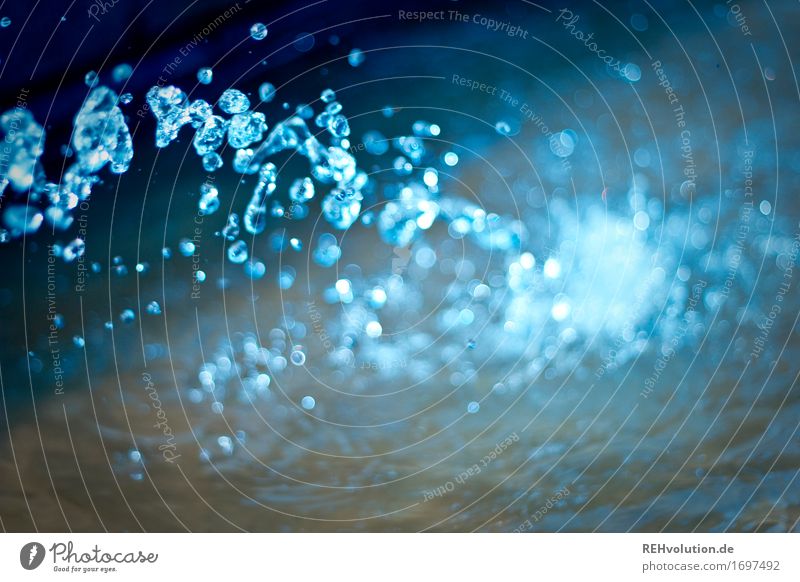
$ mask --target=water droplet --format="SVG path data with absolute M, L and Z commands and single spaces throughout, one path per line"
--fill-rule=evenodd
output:
M 696 185 L 694 180 L 686 180 L 681 184 L 680 188 L 680 192 L 683 197 L 689 198 L 693 198 L 695 194 L 696 190 Z
M 244 268 L 245 274 L 252 279 L 255 280 L 261 279 L 266 273 L 266 267 L 264 263 L 260 261 L 255 259 L 251 259 L 245 263 Z
M 79 257 L 83 256 L 85 251 L 85 243 L 81 238 L 76 238 L 64 247 L 62 252 L 62 256 L 65 262 L 71 262 Z
M 79 335 L 75 335 L 73 338 L 73 343 L 76 347 L 80 348 L 84 348 L 85 346 L 85 342 L 84 338 Z
M 326 105 L 325 112 L 331 116 L 336 115 L 342 111 L 343 107 L 340 102 L 334 101 Z
M 203 183 L 200 188 L 200 197 L 198 201 L 198 210 L 201 215 L 209 215 L 214 213 L 220 208 L 220 201 L 218 197 L 219 192 L 216 187 L 207 183 Z
M 4 135 L 3 146 L 2 180 L 0 178 L 0 192 L 9 184 L 20 193 L 32 188 L 36 191 L 44 180 L 41 171 L 37 171 L 38 158 L 43 153 L 44 135 L 44 130 L 35 120 L 29 110 L 17 107 L 3 113 L 0 117 L 0 134 Z M 59 186 L 51 183 L 45 185 L 48 197 L 59 190 Z M 22 233 L 13 233 L 12 236 L 17 236 Z M 65 177 L 69 176 L 69 171 Z
M 88 178 L 87 174 L 97 172 L 108 164 L 113 173 L 120 174 L 127 171 L 133 156 L 132 140 L 122 112 L 118 106 L 119 98 L 112 90 L 103 85 L 91 91 L 75 118 L 72 142 L 72 147 L 78 159 L 72 180 L 76 182 L 74 186 L 81 190 L 81 198 L 86 199 L 91 192 L 91 185 L 97 181 L 96 177 Z
M 623 77 L 632 82 L 638 82 L 641 78 L 641 70 L 635 63 L 629 63 L 622 69 L 621 73 Z
M 265 24 L 259 22 L 252 25 L 250 29 L 250 35 L 253 39 L 258 41 L 262 40 L 268 36 L 268 30 Z
M 193 141 L 193 145 L 198 155 L 203 156 L 214 151 L 220 147 L 224 140 L 227 129 L 228 122 L 219 116 L 211 115 L 205 119 L 203 123 L 197 130 Z
M 227 254 L 228 258 L 232 263 L 239 264 L 244 263 L 248 257 L 248 249 L 246 243 L 240 240 L 233 243 L 228 247 Z
M 160 304 L 157 301 L 153 300 L 146 306 L 146 312 L 151 315 L 161 315 L 162 312 Z
M 476 401 L 471 401 L 467 406 L 467 412 L 470 414 L 476 414 L 480 409 L 480 404 Z
M 301 406 L 306 410 L 311 410 L 315 407 L 316 403 L 314 398 L 310 396 L 304 396 L 301 401 Z
M 424 171 L 423 177 L 423 183 L 430 188 L 435 188 L 438 183 L 438 173 L 434 168 L 429 168 Z
M 358 67 L 363 63 L 365 59 L 365 54 L 359 49 L 355 48 L 350 51 L 348 58 L 348 63 L 353 67 Z
M 296 114 L 303 119 L 310 119 L 314 116 L 314 111 L 312 107 L 306 104 L 298 104 L 295 109 Z
M 25 233 L 32 233 L 37 231 L 43 222 L 43 215 L 34 208 L 23 205 L 14 205 L 8 207 L 3 215 L 4 222 L 10 231 L 12 236 L 20 236 Z
M 548 258 L 545 262 L 543 268 L 544 275 L 548 278 L 554 279 L 559 277 L 561 273 L 561 266 L 559 261 L 553 258 Z
M 125 63 L 121 63 L 113 68 L 111 76 L 113 81 L 118 84 L 122 83 L 129 79 L 133 72 L 132 68 L 129 64 Z
M 261 84 L 259 88 L 259 97 L 264 103 L 270 102 L 274 99 L 276 92 L 275 86 L 270 83 L 266 82 Z
M 238 236 L 240 232 L 239 217 L 236 213 L 231 213 L 228 217 L 226 225 L 223 229 L 222 232 L 223 237 L 230 241 L 234 240 Z
M 84 76 L 84 81 L 87 86 L 91 88 L 95 87 L 99 81 L 98 74 L 94 71 L 90 71 Z
M 247 148 L 251 143 L 262 140 L 263 132 L 267 131 L 267 126 L 264 114 L 259 112 L 246 112 L 232 116 L 228 125 L 228 143 L 233 147 L 238 149 Z
M 123 323 L 132 323 L 135 319 L 135 312 L 131 309 L 125 309 L 120 313 L 120 318 Z
M 300 52 L 307 52 L 312 49 L 315 43 L 314 35 L 307 33 L 302 33 L 297 36 L 293 44 L 294 48 Z
M 341 138 L 349 136 L 350 132 L 349 124 L 347 119 L 344 115 L 338 114 L 329 118 L 328 124 L 328 128 L 331 134 L 335 137 Z
M 313 254 L 313 258 L 316 264 L 326 268 L 335 265 L 341 256 L 341 250 L 337 243 L 336 238 L 330 234 L 326 233 L 321 235 L 318 240 L 318 245 Z
M 230 114 L 235 114 L 242 113 L 248 110 L 250 106 L 249 100 L 245 94 L 236 89 L 227 89 L 221 96 L 219 100 L 218 105 L 223 112 Z
M 436 124 L 432 124 L 425 121 L 418 120 L 414 122 L 412 126 L 412 130 L 416 136 L 424 137 L 437 136 L 441 133 L 441 127 Z
M 300 179 L 300 177 L 293 182 L 289 190 L 289 196 L 292 201 L 300 203 L 304 203 L 309 201 L 315 196 L 315 190 L 313 182 L 309 177 Z
M 384 135 L 377 131 L 372 130 L 365 133 L 362 137 L 362 141 L 367 152 L 373 155 L 383 155 L 389 150 L 389 142 Z
M 207 85 L 211 83 L 213 79 L 213 73 L 212 69 L 207 67 L 202 67 L 197 72 L 197 76 L 198 82 L 202 84 Z
M 322 206 L 323 214 L 328 222 L 335 227 L 342 230 L 349 228 L 357 219 L 361 208 L 360 193 L 357 197 L 341 199 L 332 191 L 323 200 Z
M 208 172 L 214 172 L 223 166 L 223 161 L 220 155 L 215 152 L 209 152 L 203 156 L 202 160 L 203 168 Z
M 643 231 L 648 229 L 650 223 L 650 219 L 647 213 L 643 211 L 639 211 L 635 213 L 633 220 L 634 227 L 638 230 Z
M 267 212 L 266 205 L 267 199 L 274 191 L 276 186 L 275 181 L 277 177 L 277 170 L 274 164 L 269 163 L 262 165 L 259 171 L 259 178 L 244 214 L 244 225 L 246 230 L 251 234 L 260 234 L 265 229 Z
M 505 121 L 500 121 L 496 122 L 495 128 L 498 134 L 505 136 L 510 135 L 511 131 L 510 125 Z
M 577 136 L 573 130 L 565 130 L 552 135 L 549 142 L 550 150 L 559 157 L 563 158 L 567 158 L 573 153 L 577 143 Z
M 188 257 L 192 256 L 195 252 L 196 246 L 191 240 L 187 239 L 182 239 L 179 243 L 179 251 L 183 256 Z
M 559 321 L 565 320 L 570 314 L 571 310 L 571 306 L 568 300 L 564 294 L 559 294 L 555 296 L 551 310 L 551 314 L 554 320 Z
M 259 169 L 258 164 L 253 163 L 254 151 L 250 148 L 236 150 L 233 162 L 233 167 L 235 171 L 244 174 L 255 174 Z
M 383 330 L 381 324 L 377 321 L 374 320 L 367 323 L 365 327 L 365 332 L 369 338 L 377 338 L 381 336 Z
M 229 456 L 233 454 L 234 447 L 233 446 L 233 440 L 228 436 L 225 435 L 218 437 L 217 442 L 222 450 L 223 454 Z
M 648 29 L 649 23 L 647 17 L 639 13 L 635 13 L 630 17 L 631 26 L 636 30 L 640 32 L 644 32 Z
M 301 346 L 294 346 L 293 350 L 290 356 L 290 360 L 292 364 L 296 366 L 303 366 L 306 360 L 306 356 Z

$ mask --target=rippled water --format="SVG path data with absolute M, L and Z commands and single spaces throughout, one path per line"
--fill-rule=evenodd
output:
M 796 201 L 797 138 L 786 123 L 800 94 L 769 11 L 747 4 L 759 41 L 752 46 L 723 7 L 704 12 L 713 35 L 674 8 L 625 15 L 643 43 L 600 37 L 608 15 L 587 9 L 572 29 L 553 11 L 510 3 L 492 18 L 521 24 L 531 38 L 471 21 L 387 26 L 404 43 L 344 34 L 338 45 L 321 32 L 296 78 L 279 67 L 220 82 L 223 65 L 168 86 L 148 77 L 121 119 L 105 85 L 91 88 L 103 124 L 92 126 L 86 104 L 74 122 L 87 143 L 58 185 L 44 188 L 42 224 L 73 217 L 56 254 L 47 248 L 53 236 L 23 213 L 2 259 L 20 278 L 0 295 L 15 324 L 4 338 L 3 390 L 10 442 L 4 444 L 0 514 L 5 529 L 87 530 L 450 531 L 786 531 L 798 528 L 796 323 L 800 305 L 793 288 L 800 233 Z M 271 43 L 277 26 L 250 15 L 240 28 L 253 54 Z M 608 69 L 573 32 L 595 32 L 628 66 Z M 541 63 L 537 33 L 572 60 Z M 79 193 L 68 213 L 55 215 L 51 208 L 65 208 L 64 185 Z M 110 155 L 112 175 L 97 160 L 99 142 Z M 63 321 L 50 330 L 52 302 Z M 283 50 L 306 53 L 304 41 Z M 137 123 L 146 96 L 150 111 Z M 659 18 L 675 24 L 674 38 Z M 470 14 L 491 12 L 464 4 Z

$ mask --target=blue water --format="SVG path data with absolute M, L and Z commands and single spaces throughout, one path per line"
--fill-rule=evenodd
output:
M 447 2 L 441 19 L 423 23 L 404 21 L 395 7 L 347 8 L 352 17 L 392 13 L 369 27 L 348 25 L 321 5 L 302 18 L 275 24 L 268 13 L 233 14 L 213 39 L 177 62 L 172 57 L 221 9 L 184 16 L 194 22 L 128 72 L 96 63 L 60 127 L 50 128 L 40 97 L 17 96 L 3 131 L 14 138 L 17 165 L 2 196 L 3 262 L 10 275 L 0 292 L 8 324 L 1 329 L 4 420 L 9 429 L 0 460 L 8 485 L 0 495 L 0 514 L 6 529 L 354 531 L 790 531 L 798 529 L 798 432 L 796 263 L 800 246 L 800 216 L 792 192 L 797 188 L 797 137 L 790 124 L 800 92 L 783 38 L 794 16 L 788 8 L 741 4 L 747 28 L 722 4 L 687 16 L 679 5 L 615 11 L 509 2 L 499 7 Z M 155 72 L 172 61 L 166 82 Z

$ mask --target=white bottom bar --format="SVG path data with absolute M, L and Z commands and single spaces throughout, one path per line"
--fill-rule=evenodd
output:
M 504 580 L 579 580 L 582 575 L 588 579 L 635 580 L 800 580 L 798 565 L 799 536 L 791 534 L 319 534 L 6 534 L 0 536 L 0 578 L 4 580 L 99 579 L 120 581 L 167 580 L 169 576 L 196 576 L 202 580 L 254 580 L 316 580 L 357 582 L 425 580 L 485 581 Z M 25 570 L 23 562 L 29 567 L 40 561 L 35 570 Z

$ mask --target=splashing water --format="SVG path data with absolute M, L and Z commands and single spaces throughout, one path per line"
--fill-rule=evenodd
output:
M 156 122 L 155 143 L 160 149 L 186 137 L 208 173 L 232 169 L 247 192 L 244 201 L 208 181 L 188 189 L 197 213 L 213 228 L 223 246 L 224 264 L 250 279 L 239 288 L 234 275 L 217 277 L 209 267 L 194 270 L 192 281 L 233 294 L 253 290 L 252 281 L 279 288 L 282 312 L 258 314 L 271 319 L 268 333 L 252 333 L 237 321 L 230 332 L 215 338 L 185 389 L 190 402 L 220 415 L 243 414 L 237 404 L 273 403 L 281 390 L 301 414 L 318 414 L 337 423 L 394 422 L 396 415 L 372 410 L 362 420 L 359 405 L 332 407 L 334 398 L 368 397 L 383 389 L 409 385 L 419 390 L 396 408 L 402 414 L 415 412 L 415 402 L 433 406 L 446 395 L 458 398 L 457 413 L 477 422 L 504 397 L 519 398 L 538 378 L 553 379 L 574 373 L 586 381 L 587 362 L 596 364 L 596 377 L 635 360 L 648 349 L 664 352 L 699 343 L 707 320 L 724 299 L 721 290 L 698 287 L 697 274 L 676 251 L 690 218 L 679 210 L 662 222 L 665 210 L 632 183 L 628 207 L 575 209 L 556 196 L 546 210 L 527 208 L 513 216 L 457 195 L 452 172 L 468 169 L 466 148 L 432 138 L 448 139 L 449 128 L 442 119 L 413 121 L 404 135 L 391 135 L 382 127 L 362 129 L 359 117 L 348 118 L 346 91 L 321 90 L 318 102 L 285 104 L 281 113 L 268 114 L 258 110 L 277 96 L 274 84 L 262 82 L 253 101 L 240 89 L 226 88 L 216 100 L 191 99 L 179 86 L 151 87 L 145 98 Z M 133 155 L 130 133 L 118 104 L 132 100 L 97 84 L 95 75 L 89 95 L 76 116 L 72 148 L 75 158 L 59 184 L 47 181 L 41 162 L 45 132 L 26 110 L 13 110 L 0 117 L 0 129 L 13 140 L 9 166 L 0 168 L 1 189 L 41 194 L 41 204 L 4 205 L 2 240 L 35 232 L 45 221 L 63 231 L 71 228 L 73 210 L 90 195 L 104 167 L 113 174 L 128 172 Z M 204 463 L 219 454 L 234 461 L 242 450 L 243 435 L 202 434 Z M 559 159 L 568 160 L 585 144 L 575 131 L 566 128 L 546 138 L 543 149 Z M 168 312 L 147 294 L 138 308 L 114 309 L 121 323 L 138 325 Z M 498 115 L 489 121 L 492 140 L 505 140 L 519 133 L 519 122 Z M 187 262 L 198 256 L 202 244 L 183 232 L 177 242 L 174 262 Z M 71 236 L 57 253 L 67 263 L 86 256 L 86 242 Z M 351 444 L 338 439 L 325 452 L 335 454 L 374 453 L 356 437 Z M 286 223 L 305 220 L 316 223 L 312 233 L 295 236 Z M 724 263 L 709 250 L 707 279 L 725 272 Z M 306 257 L 318 276 L 308 278 L 288 262 Z M 422 433 L 435 434 L 451 420 L 445 415 L 420 427 Z M 364 64 L 364 52 L 354 48 L 347 60 L 352 68 Z M 249 33 L 254 41 L 267 37 L 265 25 L 255 23 Z M 335 391 L 318 391 L 312 376 L 324 377 Z M 213 82 L 211 68 L 196 72 L 201 85 Z M 147 274 L 147 256 L 136 262 L 136 276 Z M 128 268 L 115 260 L 111 272 L 122 277 Z M 130 67 L 112 75 L 118 83 L 130 77 Z M 402 109 L 386 106 L 382 118 L 389 119 Z M 267 261 L 261 253 L 273 251 L 281 260 Z M 161 258 L 170 259 L 174 253 L 164 247 Z M 304 418 L 289 417 L 303 430 Z M 282 404 L 274 411 L 289 416 Z M 357 261 L 347 254 L 358 249 Z M 691 181 L 680 192 L 695 188 Z
M 72 150 L 76 159 L 64 172 L 60 183 L 47 182 L 44 170 L 39 160 L 44 150 L 45 133 L 27 110 L 17 108 L 0 115 L 0 126 L 10 150 L 7 164 L 0 165 L 0 199 L 8 185 L 18 192 L 30 192 L 29 206 L 8 206 L 3 215 L 3 222 L 8 226 L 11 238 L 36 232 L 45 218 L 57 229 L 66 230 L 73 222 L 72 211 L 83 201 L 89 199 L 93 187 L 100 179 L 97 175 L 105 166 L 114 174 L 123 174 L 129 169 L 133 154 L 132 139 L 119 105 L 120 99 L 109 87 L 99 86 L 91 91 L 75 117 L 72 141 Z M 50 204 L 42 212 L 30 205 L 40 199 Z

